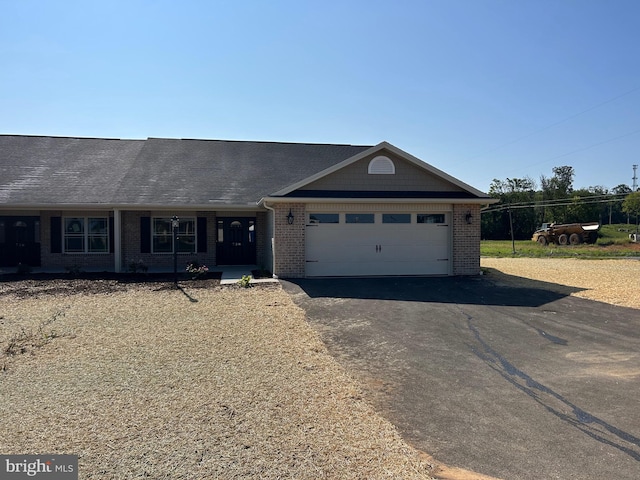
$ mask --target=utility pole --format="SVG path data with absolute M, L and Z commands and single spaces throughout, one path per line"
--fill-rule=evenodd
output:
M 512 243 L 512 252 L 514 255 L 516 254 L 515 245 L 514 233 L 513 226 L 512 214 L 510 206 L 510 204 L 507 210 L 509 215 L 510 227 Z
M 634 174 L 632 178 L 633 182 L 632 189 L 634 192 L 638 190 L 637 179 L 637 171 L 638 165 L 634 163 L 633 168 Z

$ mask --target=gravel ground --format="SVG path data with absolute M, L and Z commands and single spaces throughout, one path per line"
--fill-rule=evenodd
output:
M 640 260 L 624 259 L 598 260 L 592 260 L 557 258 L 496 258 L 482 257 L 481 262 L 481 267 L 488 270 L 488 275 L 493 275 L 505 282 L 534 285 L 544 282 L 544 287 L 563 293 L 567 293 L 579 297 L 632 308 L 640 309 Z M 576 287 L 582 289 L 577 292 L 565 287 Z
M 46 282 L 0 282 L 0 411 L 0 452 L 7 454 L 67 453 L 79 455 L 80 478 L 89 479 L 328 478 L 428 478 L 432 469 L 423 455 L 404 443 L 395 429 L 364 400 L 359 386 L 331 357 L 317 334 L 307 325 L 304 314 L 277 285 L 250 288 L 220 287 L 174 289 L 170 284 L 120 284 L 113 281 L 61 280 Z
M 428 478 L 432 468 L 425 456 L 404 443 L 395 429 L 364 400 L 359 386 L 330 356 L 316 333 L 308 326 L 303 313 L 277 285 L 244 289 L 218 286 L 216 281 L 185 283 L 180 291 L 162 283 L 121 283 L 111 280 L 0 281 L 0 453 L 69 453 L 79 455 L 80 479 L 331 478 Z M 498 282 L 543 287 L 586 298 L 640 309 L 640 260 L 603 260 L 482 258 L 482 268 Z

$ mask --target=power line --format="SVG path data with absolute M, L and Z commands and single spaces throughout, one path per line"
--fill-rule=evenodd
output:
M 615 194 L 613 195 L 603 196 L 575 197 L 579 200 L 569 198 L 550 200 L 533 201 L 529 202 L 523 202 L 504 204 L 496 204 L 496 206 L 485 208 L 481 210 L 481 213 L 497 212 L 512 209 L 535 208 L 539 208 L 565 206 L 572 206 L 614 202 L 624 200 L 627 194 Z M 591 200 L 583 201 L 583 199 L 587 199 L 591 197 Z
M 561 158 L 580 152 L 588 150 L 592 148 L 618 140 L 626 137 L 640 133 L 640 128 L 631 132 L 593 144 L 586 147 L 581 148 L 541 161 L 529 164 L 526 166 L 533 166 L 538 165 L 552 161 Z
M 559 199 L 553 199 L 533 200 L 521 202 L 510 202 L 509 205 L 529 205 L 533 203 L 545 203 L 552 204 L 555 202 L 565 202 L 570 200 L 575 201 L 576 199 L 580 200 L 587 199 L 608 199 L 609 201 L 613 201 L 622 199 L 628 195 L 627 193 L 622 193 L 620 194 L 600 194 L 594 195 L 566 197 Z M 522 193 L 528 193 L 527 191 Z
M 470 158 L 471 161 L 496 151 L 542 132 L 548 130 L 577 117 L 601 107 L 640 90 L 640 86 L 609 99 L 595 105 L 579 112 L 571 115 L 560 120 L 529 133 L 510 141 L 504 143 L 490 150 Z

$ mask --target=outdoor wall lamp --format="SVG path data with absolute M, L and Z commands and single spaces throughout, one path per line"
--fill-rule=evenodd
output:
M 470 211 L 467 211 L 466 216 L 465 214 L 465 219 L 467 224 L 472 224 L 473 218 L 473 216 Z
M 287 221 L 287 223 L 290 225 L 292 225 L 294 221 L 294 216 L 292 213 L 291 207 L 287 216 L 286 215 Z

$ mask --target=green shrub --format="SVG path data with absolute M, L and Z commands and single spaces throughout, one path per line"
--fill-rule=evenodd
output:
M 147 273 L 148 269 L 148 268 L 143 261 L 144 260 L 139 260 L 137 261 L 131 261 L 128 266 L 128 272 L 134 274 L 139 273 L 143 273 L 143 274 Z

